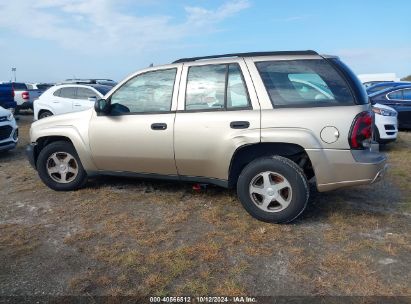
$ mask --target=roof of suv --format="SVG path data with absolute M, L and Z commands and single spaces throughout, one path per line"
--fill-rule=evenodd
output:
M 179 63 L 190 62 L 199 60 L 212 59 L 222 58 L 237 57 L 246 57 L 269 56 L 273 56 L 296 55 L 318 55 L 318 53 L 312 50 L 306 50 L 304 51 L 286 51 L 264 52 L 254 52 L 238 53 L 234 53 L 215 55 L 198 57 L 184 58 L 179 59 L 173 62 L 174 63 Z

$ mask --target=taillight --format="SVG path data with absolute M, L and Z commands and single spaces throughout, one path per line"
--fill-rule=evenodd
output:
M 29 98 L 29 92 L 25 91 L 26 92 L 22 92 L 22 98 L 26 100 L 30 99 Z
M 12 89 L 12 96 L 14 99 L 15 96 L 15 92 L 13 87 Z
M 349 137 L 349 144 L 352 149 L 364 149 L 370 146 L 372 135 L 372 126 L 373 120 L 371 112 L 362 112 L 356 116 L 352 125 Z

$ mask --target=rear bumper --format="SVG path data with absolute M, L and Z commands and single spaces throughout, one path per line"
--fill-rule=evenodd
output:
M 24 102 L 16 107 L 18 110 L 22 110 L 33 109 L 33 102 L 27 101 Z
M 26 156 L 31 166 L 35 169 L 36 169 L 36 163 L 35 159 L 36 157 L 35 151 L 36 153 L 36 144 L 30 144 L 26 146 Z
M 314 169 L 317 181 L 317 185 L 318 191 L 323 192 L 349 186 L 361 185 L 374 183 L 382 178 L 386 170 L 386 156 L 376 151 L 364 150 L 327 150 L 307 150 Z

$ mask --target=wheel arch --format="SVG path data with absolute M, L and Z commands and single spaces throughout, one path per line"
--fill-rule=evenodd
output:
M 46 108 L 43 108 L 39 110 L 37 115 L 39 118 L 41 114 L 45 112 L 50 112 L 53 116 L 54 114 L 51 110 Z
M 53 142 L 60 141 L 65 141 L 71 143 L 76 151 L 85 170 L 88 171 L 96 169 L 92 161 L 89 149 L 87 144 L 82 140 L 80 135 L 72 128 L 65 128 L 67 132 L 50 132 L 50 134 L 39 135 L 34 141 L 36 144 L 34 152 L 34 161 L 37 162 L 38 156 L 43 148 L 49 144 Z
M 231 159 L 228 175 L 228 188 L 234 188 L 237 182 L 239 176 L 246 165 L 258 158 L 277 155 L 285 157 L 291 160 L 302 168 L 308 180 L 315 176 L 310 159 L 304 148 L 297 144 L 278 142 L 273 143 L 259 143 L 247 145 L 244 145 L 236 149 Z

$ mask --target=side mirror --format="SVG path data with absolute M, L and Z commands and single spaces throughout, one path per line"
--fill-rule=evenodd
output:
M 97 97 L 95 96 L 91 96 L 93 97 L 88 97 L 88 101 L 96 103 L 95 102 L 97 101 Z
M 95 101 L 94 108 L 97 114 L 98 113 L 104 113 L 104 114 L 108 113 L 110 107 L 109 106 L 109 102 L 107 100 L 103 99 L 100 99 Z

